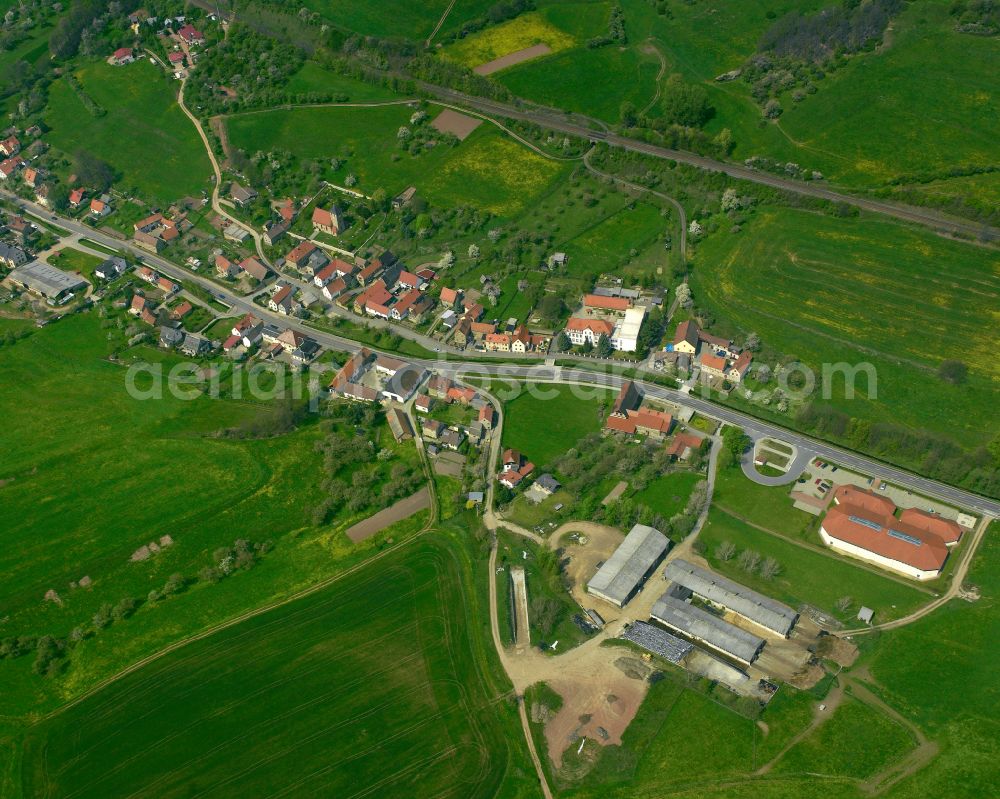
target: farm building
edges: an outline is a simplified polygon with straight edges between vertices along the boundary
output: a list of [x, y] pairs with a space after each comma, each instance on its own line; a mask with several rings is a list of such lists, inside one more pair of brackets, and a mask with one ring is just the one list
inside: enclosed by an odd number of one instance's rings
[[638, 591], [666, 556], [670, 542], [661, 532], [652, 527], [636, 524], [611, 556], [600, 568], [587, 585], [588, 592], [623, 608]]
[[34, 262], [19, 267], [9, 274], [11, 282], [47, 299], [55, 301], [61, 301], [68, 298], [75, 291], [86, 288], [87, 284], [85, 280], [75, 275], [67, 273], [55, 268], [44, 262]]
[[653, 619], [682, 634], [684, 637], [746, 665], [750, 665], [759, 655], [765, 643], [763, 639], [726, 621], [699, 607], [691, 605], [667, 591], [653, 606], [651, 613]]
[[865, 493], [856, 491], [852, 494], [841, 493], [841, 500], [827, 512], [820, 528], [820, 535], [824, 543], [841, 552], [918, 580], [934, 579], [939, 575], [949, 555], [949, 547], [960, 541], [962, 530], [956, 522], [913, 508], [905, 509], [898, 518], [893, 515], [894, 504], [885, 497], [870, 497]]
[[758, 625], [784, 637], [788, 636], [799, 616], [792, 608], [724, 577], [690, 563], [683, 559], [675, 559], [665, 568], [665, 578], [686, 588], [700, 598], [722, 608], [729, 610]]

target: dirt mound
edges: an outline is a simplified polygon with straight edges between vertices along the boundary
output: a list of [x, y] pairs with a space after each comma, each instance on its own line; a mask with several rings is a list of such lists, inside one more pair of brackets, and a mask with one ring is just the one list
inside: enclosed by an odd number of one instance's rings
[[[638, 659], [626, 657], [620, 657], [614, 661], [614, 665], [627, 676], [632, 679], [639, 680], [646, 680], [651, 672], [651, 668]], [[613, 700], [617, 701], [617, 697], [613, 695], [608, 696], [609, 703]]]

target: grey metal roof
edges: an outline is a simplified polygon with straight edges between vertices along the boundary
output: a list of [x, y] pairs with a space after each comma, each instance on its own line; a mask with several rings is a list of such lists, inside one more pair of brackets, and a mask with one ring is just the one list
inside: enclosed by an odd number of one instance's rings
[[754, 622], [783, 635], [787, 635], [799, 617], [792, 608], [720, 575], [711, 572], [682, 559], [676, 559], [667, 564], [665, 571], [666, 578], [688, 588], [696, 594], [714, 603], [729, 609]]
[[636, 621], [622, 634], [622, 638], [637, 644], [648, 651], [661, 657], [677, 665], [693, 648], [692, 644], [669, 633], [651, 624], [641, 621]]
[[587, 589], [621, 606], [625, 604], [635, 588], [652, 568], [663, 558], [669, 547], [669, 541], [660, 531], [645, 525], [635, 525], [624, 540], [588, 583]]
[[652, 607], [651, 617], [716, 649], [746, 663], [752, 662], [764, 644], [763, 639], [731, 624], [696, 606], [691, 605], [672, 596], [667, 592]]
[[66, 292], [75, 290], [86, 286], [86, 281], [75, 275], [67, 273], [55, 268], [44, 262], [37, 261], [25, 265], [13, 270], [10, 275], [13, 281], [41, 294], [47, 297], [57, 297]]
[[397, 397], [402, 401], [407, 401], [427, 375], [425, 369], [404, 362], [389, 379], [386, 383], [383, 390], [384, 395]]

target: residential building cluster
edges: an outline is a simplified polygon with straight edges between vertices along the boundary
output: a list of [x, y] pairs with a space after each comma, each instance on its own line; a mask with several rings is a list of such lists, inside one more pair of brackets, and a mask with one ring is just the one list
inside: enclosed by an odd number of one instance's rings
[[694, 368], [700, 370], [701, 375], [710, 379], [727, 380], [731, 383], [740, 384], [746, 376], [753, 361], [752, 353], [734, 346], [732, 341], [709, 333], [701, 328], [695, 320], [684, 320], [677, 327], [673, 342], [661, 353], [657, 353], [653, 360], [660, 366], [671, 366], [686, 375]]

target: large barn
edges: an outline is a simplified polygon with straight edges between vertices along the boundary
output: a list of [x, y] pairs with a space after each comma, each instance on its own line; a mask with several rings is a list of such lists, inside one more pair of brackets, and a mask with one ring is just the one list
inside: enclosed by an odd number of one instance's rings
[[786, 605], [726, 578], [681, 559], [675, 559], [666, 566], [665, 575], [667, 579], [684, 587], [700, 598], [714, 605], [731, 611], [761, 627], [785, 637], [789, 635], [800, 614]]
[[671, 542], [661, 532], [652, 527], [636, 524], [608, 560], [603, 564], [587, 586], [587, 591], [619, 607], [624, 607], [638, 591], [666, 556]]
[[654, 605], [651, 612], [652, 618], [679, 633], [685, 638], [748, 666], [758, 657], [765, 643], [763, 639], [673, 595], [669, 590]]

